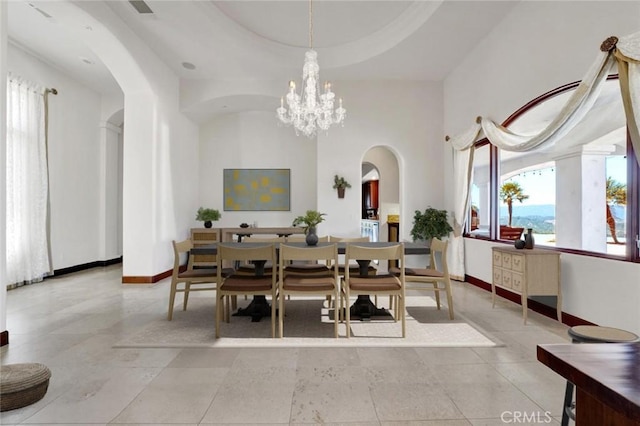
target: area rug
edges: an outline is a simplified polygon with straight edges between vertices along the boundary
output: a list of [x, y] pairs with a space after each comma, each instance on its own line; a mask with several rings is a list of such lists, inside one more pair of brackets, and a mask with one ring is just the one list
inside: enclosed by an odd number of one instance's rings
[[[334, 338], [333, 309], [328, 309], [326, 300], [293, 298], [285, 303], [284, 338], [271, 339], [270, 316], [253, 323], [250, 317], [232, 316], [230, 323], [221, 322], [221, 338], [215, 339], [215, 321], [214, 300], [207, 298], [191, 298], [187, 312], [176, 308], [172, 321], [168, 321], [165, 316], [160, 317], [118, 342], [114, 348], [165, 348], [169, 347], [190, 348], [229, 347], [247, 348], [256, 347], [490, 347], [503, 345], [500, 341], [457, 312], [455, 321], [449, 320], [446, 306], [437, 311], [435, 300], [427, 296], [407, 297], [406, 338], [401, 338], [401, 323], [393, 321], [391, 317], [374, 317], [369, 321], [351, 320], [351, 338], [346, 339], [346, 323], [339, 323], [339, 339]], [[243, 300], [238, 303], [240, 307], [246, 306], [249, 302]]]

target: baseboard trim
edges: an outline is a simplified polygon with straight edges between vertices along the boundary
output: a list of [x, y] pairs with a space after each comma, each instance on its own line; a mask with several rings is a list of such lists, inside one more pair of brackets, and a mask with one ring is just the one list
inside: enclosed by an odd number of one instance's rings
[[173, 271], [171, 268], [170, 270], [151, 276], [122, 276], [122, 284], [152, 284], [160, 281], [171, 276]]
[[8, 330], [6, 330], [1, 332], [0, 333], [0, 347], [7, 345], [9, 342], [9, 334]]
[[[557, 320], [557, 315], [556, 310], [552, 307], [535, 300], [529, 299], [528, 298], [527, 303], [528, 308], [535, 312], [555, 320]], [[564, 312], [561, 313], [562, 323], [563, 323], [571, 327], [578, 325], [598, 325], [591, 322]], [[500, 287], [496, 287], [496, 295], [515, 303], [521, 305], [521, 298], [520, 294], [512, 292], [506, 289]], [[465, 281], [486, 291], [491, 292], [491, 284], [470, 275], [465, 275]]]
[[120, 263], [122, 263], [122, 256], [120, 257], [108, 260], [90, 262], [85, 264], [77, 265], [70, 267], [54, 270], [53, 278], [72, 273], [79, 272], [84, 270], [91, 269], [97, 267], [104, 267]]

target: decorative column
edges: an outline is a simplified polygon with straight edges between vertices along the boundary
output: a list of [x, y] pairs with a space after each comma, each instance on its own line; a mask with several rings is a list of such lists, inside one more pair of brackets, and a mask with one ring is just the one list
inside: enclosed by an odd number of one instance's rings
[[122, 174], [121, 163], [122, 152], [121, 151], [122, 129], [108, 122], [102, 122], [100, 128], [100, 152], [101, 156], [100, 169], [100, 185], [99, 189], [100, 195], [99, 240], [100, 260], [107, 261], [122, 257], [122, 193], [121, 178]]
[[556, 159], [556, 243], [558, 247], [578, 249], [599, 252], [607, 252], [606, 191], [606, 157], [615, 151], [615, 147], [609, 145], [592, 147], [583, 146]]

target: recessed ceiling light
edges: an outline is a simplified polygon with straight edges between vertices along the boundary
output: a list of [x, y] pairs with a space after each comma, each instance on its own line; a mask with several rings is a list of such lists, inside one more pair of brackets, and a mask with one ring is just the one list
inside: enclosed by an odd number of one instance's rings
[[94, 63], [93, 61], [85, 57], [80, 57], [79, 59], [84, 63], [89, 65], [93, 65]]
[[182, 62], [182, 66], [186, 69], [188, 70], [192, 70], [196, 69], [196, 66], [193, 64], [189, 62]]

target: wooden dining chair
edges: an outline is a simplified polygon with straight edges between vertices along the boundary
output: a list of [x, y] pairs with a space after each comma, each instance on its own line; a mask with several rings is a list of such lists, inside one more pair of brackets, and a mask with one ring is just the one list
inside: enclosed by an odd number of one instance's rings
[[[342, 237], [330, 235], [328, 241], [333, 242], [355, 243], [362, 242], [370, 242], [370, 238], [368, 236], [354, 237]], [[348, 264], [350, 269], [352, 273], [359, 273], [359, 266], [356, 262], [352, 261], [353, 262], [347, 262], [341, 263], [340, 261], [337, 265], [339, 276], [344, 276], [346, 264]], [[373, 265], [369, 265], [369, 274], [377, 274], [377, 268]]]
[[[187, 309], [188, 300], [190, 291], [215, 291], [217, 279], [218, 271], [217, 267], [202, 268], [194, 269], [194, 257], [188, 254], [193, 247], [192, 240], [188, 239], [180, 242], [172, 241], [174, 256], [174, 262], [170, 289], [168, 313], [167, 320], [172, 321], [175, 299], [177, 293], [183, 293], [183, 311]], [[182, 282], [183, 286], [178, 285]]]
[[[338, 254], [337, 245], [332, 244], [317, 246], [294, 246], [282, 244], [279, 251], [278, 295], [279, 305], [279, 337], [283, 337], [285, 310], [285, 296], [306, 295], [322, 295], [326, 297], [332, 296], [338, 301], [339, 293], [339, 277], [336, 269], [332, 270], [325, 264], [319, 262], [332, 261], [337, 261]], [[334, 332], [336, 339], [338, 336], [338, 312], [334, 309]], [[316, 266], [313, 270], [303, 267], [308, 265]], [[302, 261], [311, 263], [299, 266]]]
[[[448, 269], [447, 256], [448, 241], [432, 238], [430, 245], [430, 263], [428, 268], [405, 268], [405, 278], [407, 290], [433, 291], [435, 294], [437, 309], [441, 310], [441, 304], [440, 293], [444, 292], [447, 298], [448, 312], [450, 321], [454, 319], [453, 300], [451, 282]], [[399, 274], [400, 269], [391, 267], [389, 273]]]
[[394, 321], [400, 320], [402, 325], [402, 337], [406, 337], [405, 303], [404, 244], [400, 243], [382, 247], [369, 247], [359, 246], [355, 243], [349, 243], [346, 248], [345, 261], [397, 260], [399, 265], [399, 274], [371, 275], [361, 276], [359, 272], [353, 273], [350, 267], [345, 269], [344, 283], [341, 288], [340, 308], [341, 312], [344, 307], [347, 329], [347, 338], [351, 335], [350, 322], [350, 312], [349, 305], [351, 296], [369, 295], [388, 295], [395, 299], [394, 308]]
[[[220, 323], [224, 314], [226, 321], [230, 323], [230, 314], [229, 297], [241, 295], [250, 296], [271, 296], [271, 321], [272, 337], [275, 337], [275, 323], [277, 296], [277, 288], [276, 275], [273, 270], [263, 272], [261, 267], [255, 267], [254, 275], [240, 274], [236, 272], [225, 278], [219, 269], [217, 277], [218, 290], [217, 294], [216, 325], [216, 338], [220, 338]], [[277, 265], [277, 257], [275, 244], [263, 244], [257, 245], [247, 244], [246, 248], [239, 244], [228, 244], [220, 243], [217, 247], [217, 258], [218, 264], [222, 264], [226, 261], [232, 263], [238, 261], [242, 263], [249, 262], [269, 262], [273, 265]]]

